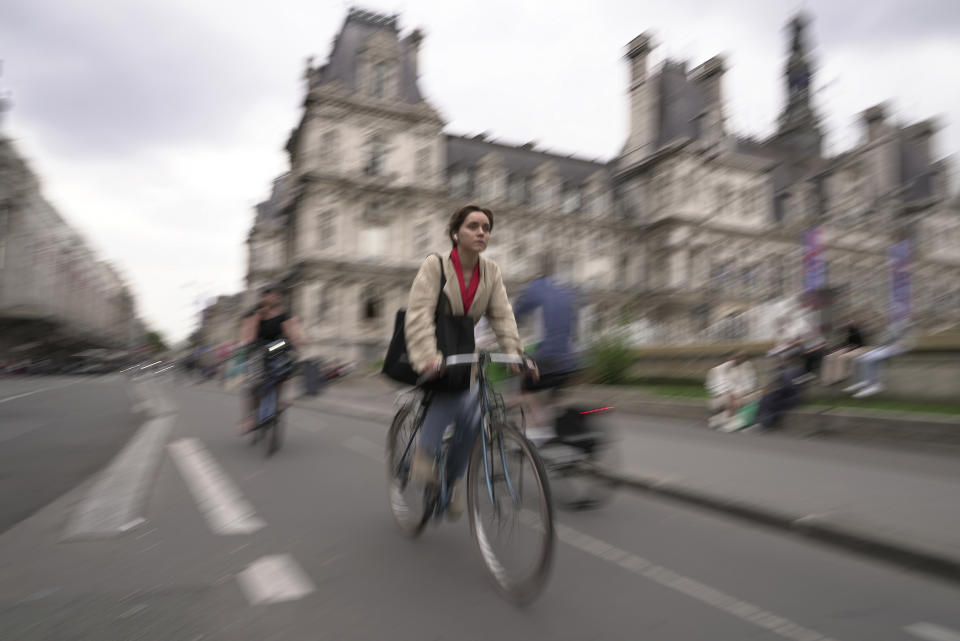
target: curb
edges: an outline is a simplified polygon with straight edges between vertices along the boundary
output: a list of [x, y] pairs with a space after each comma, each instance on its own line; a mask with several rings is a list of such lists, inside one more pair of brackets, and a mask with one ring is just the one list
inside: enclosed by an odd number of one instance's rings
[[609, 472], [600, 475], [616, 483], [650, 492], [667, 498], [727, 515], [749, 522], [776, 529], [789, 532], [876, 559], [935, 576], [953, 582], [960, 582], [960, 559], [940, 554], [905, 543], [892, 541], [873, 536], [856, 529], [830, 523], [811, 515], [797, 516], [762, 506], [715, 495], [667, 481], [630, 474]]
[[[716, 495], [666, 480], [626, 473], [606, 472], [602, 476], [618, 484], [642, 490], [680, 502], [738, 518], [744, 521], [791, 533], [873, 558], [954, 582], [960, 583], [960, 560], [905, 543], [892, 541], [808, 515], [799, 516], [763, 506]], [[322, 406], [297, 405], [304, 409], [350, 417], [390, 421], [394, 412], [381, 409], [365, 408], [333, 403], [326, 403]]]

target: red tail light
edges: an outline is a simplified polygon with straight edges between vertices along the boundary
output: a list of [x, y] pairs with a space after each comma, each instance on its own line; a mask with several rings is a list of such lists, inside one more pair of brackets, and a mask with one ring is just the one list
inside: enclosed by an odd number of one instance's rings
[[615, 409], [615, 406], [610, 406], [606, 407], [589, 410], [579, 412], [581, 415], [586, 414], [590, 414]]

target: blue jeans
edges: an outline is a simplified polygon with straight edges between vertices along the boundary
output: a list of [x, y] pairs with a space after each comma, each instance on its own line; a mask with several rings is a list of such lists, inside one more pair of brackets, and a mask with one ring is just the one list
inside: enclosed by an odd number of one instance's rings
[[856, 359], [857, 380], [868, 385], [876, 384], [880, 382], [881, 365], [882, 361], [906, 352], [901, 347], [893, 346], [884, 346], [872, 350]]
[[466, 472], [473, 447], [480, 425], [479, 387], [475, 385], [468, 390], [460, 392], [434, 392], [420, 433], [419, 446], [428, 456], [435, 456], [441, 447], [443, 434], [447, 426], [454, 424], [455, 431], [448, 455], [447, 470], [448, 479], [453, 480], [461, 478]]

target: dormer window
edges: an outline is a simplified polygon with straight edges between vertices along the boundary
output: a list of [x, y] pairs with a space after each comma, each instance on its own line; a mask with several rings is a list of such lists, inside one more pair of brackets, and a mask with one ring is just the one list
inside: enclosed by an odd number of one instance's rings
[[373, 63], [371, 70], [370, 92], [371, 96], [377, 99], [382, 99], [386, 98], [388, 78], [388, 64], [384, 62]]

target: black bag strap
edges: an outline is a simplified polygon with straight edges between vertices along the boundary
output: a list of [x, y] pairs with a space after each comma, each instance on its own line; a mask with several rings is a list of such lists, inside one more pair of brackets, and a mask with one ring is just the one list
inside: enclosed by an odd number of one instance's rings
[[442, 306], [444, 298], [444, 290], [446, 282], [445, 271], [442, 258], [440, 254], [435, 254], [440, 264], [441, 270], [441, 278], [438, 296], [437, 306], [435, 312], [435, 316], [438, 316], [442, 314]]

